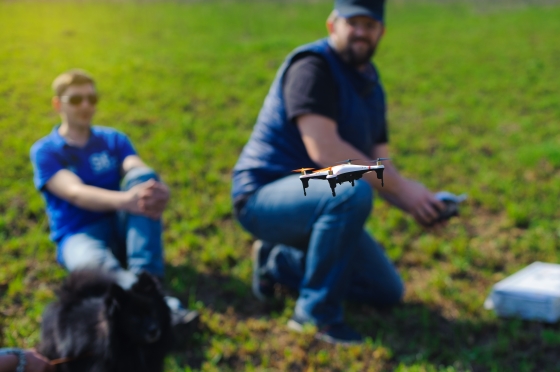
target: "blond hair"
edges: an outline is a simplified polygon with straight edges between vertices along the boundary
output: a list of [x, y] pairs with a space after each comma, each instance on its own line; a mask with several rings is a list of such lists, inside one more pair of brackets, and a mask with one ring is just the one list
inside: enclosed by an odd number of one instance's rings
[[62, 96], [65, 91], [69, 86], [74, 85], [79, 85], [90, 84], [95, 86], [95, 83], [93, 79], [86, 71], [79, 69], [73, 69], [68, 71], [67, 71], [56, 77], [52, 84], [52, 88], [58, 97]]

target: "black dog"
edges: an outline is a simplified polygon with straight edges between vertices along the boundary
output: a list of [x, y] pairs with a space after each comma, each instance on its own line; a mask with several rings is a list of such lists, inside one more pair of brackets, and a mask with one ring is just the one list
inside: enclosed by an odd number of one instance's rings
[[60, 362], [57, 366], [59, 372], [123, 372], [127, 371], [152, 372], [162, 372], [163, 362], [172, 345], [172, 340], [170, 311], [163, 298], [158, 282], [150, 275], [146, 273], [140, 274], [137, 281], [130, 290], [124, 290], [118, 285], [112, 275], [100, 270], [87, 269], [72, 272], [58, 291], [58, 300], [47, 308], [44, 313], [39, 352], [48, 358]]

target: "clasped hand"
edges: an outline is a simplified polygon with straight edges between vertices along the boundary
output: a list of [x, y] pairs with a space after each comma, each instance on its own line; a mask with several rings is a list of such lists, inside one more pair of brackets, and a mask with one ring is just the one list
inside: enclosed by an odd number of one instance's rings
[[169, 190], [166, 185], [151, 178], [150, 180], [134, 186], [126, 192], [129, 198], [125, 208], [129, 213], [143, 215], [155, 220], [160, 219], [169, 199]]

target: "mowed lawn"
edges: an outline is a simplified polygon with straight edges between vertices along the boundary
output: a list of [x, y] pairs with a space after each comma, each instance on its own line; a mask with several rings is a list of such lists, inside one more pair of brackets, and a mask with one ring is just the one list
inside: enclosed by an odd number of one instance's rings
[[560, 6], [485, 6], [479, 0], [467, 5], [392, 0], [388, 7], [386, 35], [376, 57], [388, 95], [392, 156], [402, 173], [438, 190], [469, 194], [461, 216], [439, 231], [423, 231], [406, 215], [378, 199], [367, 228], [382, 242], [407, 284], [405, 304], [385, 311], [348, 303], [346, 314], [349, 323], [369, 337], [363, 346], [333, 347], [312, 339], [313, 329], [301, 336], [285, 329], [297, 297], [281, 288], [275, 301], [265, 305], [253, 299], [250, 289], [252, 238], [234, 221], [229, 195], [231, 169], [249, 135], [269, 86], [284, 56], [298, 45], [325, 36], [324, 21], [332, 7], [331, 1], [83, 2], [33, 1], [0, 1], [0, 346], [32, 347], [38, 342], [41, 313], [66, 273], [55, 262], [54, 246], [49, 240], [43, 201], [33, 187], [28, 152], [32, 142], [49, 133], [59, 118], [50, 109], [50, 85], [56, 74], [73, 67], [85, 68], [97, 78], [101, 98], [95, 122], [122, 130], [130, 136], [143, 159], [159, 171], [172, 190], [172, 201], [164, 216], [168, 287], [203, 315], [201, 329], [186, 348], [166, 360], [166, 371], [208, 370], [375, 371], [560, 371], [560, 326], [498, 318], [482, 306], [493, 284], [534, 261], [560, 262], [560, 131], [559, 126]]

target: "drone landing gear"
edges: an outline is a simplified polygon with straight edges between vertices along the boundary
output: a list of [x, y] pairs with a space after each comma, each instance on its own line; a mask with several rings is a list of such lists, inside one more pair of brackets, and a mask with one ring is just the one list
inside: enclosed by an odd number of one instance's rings
[[382, 188], [384, 186], [384, 182], [383, 175], [384, 168], [380, 168], [382, 169], [375, 169], [376, 175], [377, 175], [377, 179], [380, 179], [382, 184]]
[[356, 181], [362, 178], [362, 174], [358, 173], [351, 175], [351, 177], [349, 180], [353, 188], [355, 185], [355, 181]]
[[332, 191], [332, 196], [335, 197], [336, 195], [335, 189], [336, 187], [336, 179], [328, 179], [329, 184]]
[[309, 186], [309, 180], [307, 179], [301, 179], [302, 184], [304, 193], [304, 196], [306, 196], [306, 188], [310, 187]]

